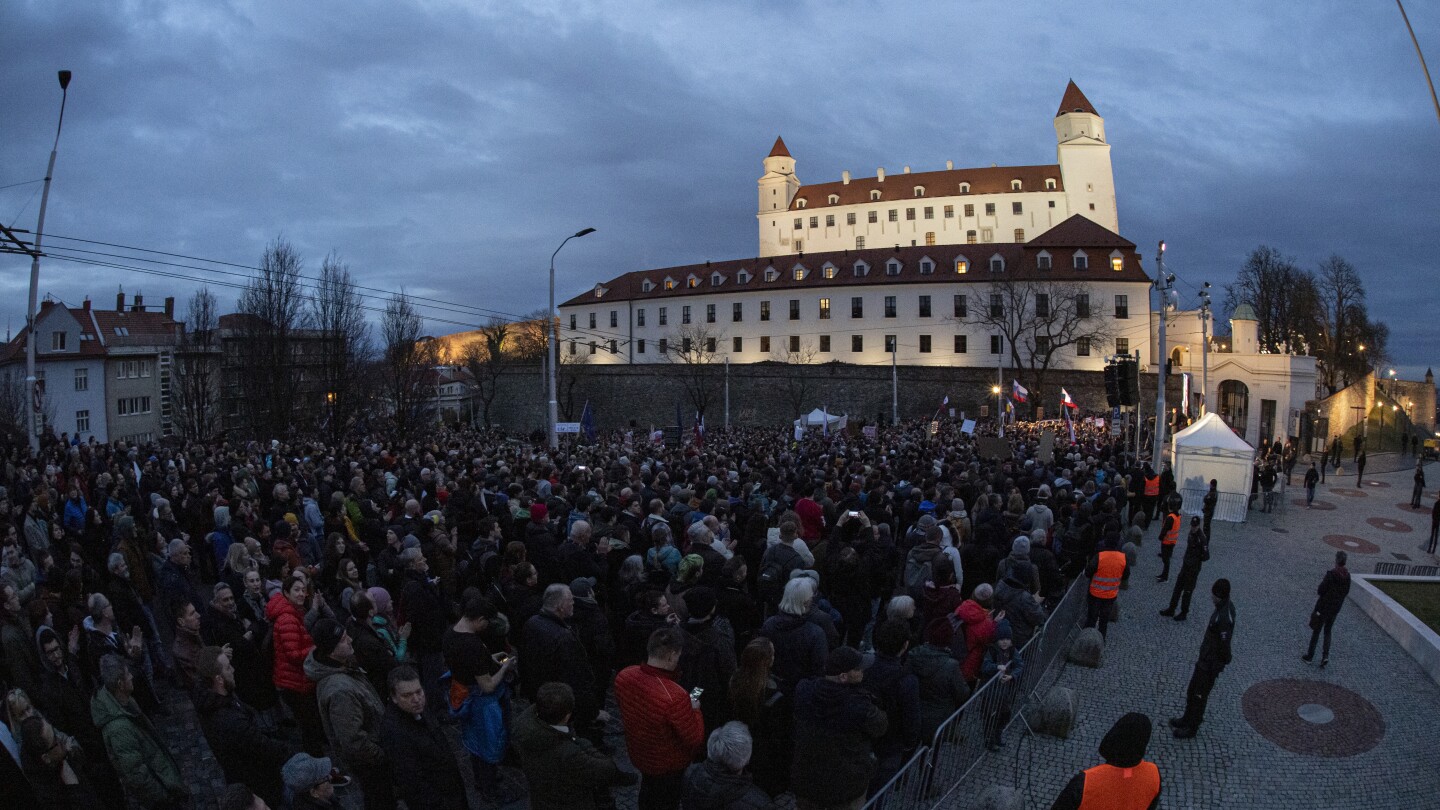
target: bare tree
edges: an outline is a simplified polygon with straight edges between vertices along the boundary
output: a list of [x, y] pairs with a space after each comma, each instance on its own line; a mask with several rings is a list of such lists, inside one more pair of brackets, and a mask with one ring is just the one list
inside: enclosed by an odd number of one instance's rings
[[393, 411], [392, 418], [397, 432], [404, 438], [425, 422], [427, 408], [433, 403], [433, 381], [437, 359], [434, 341], [423, 336], [423, 318], [402, 290], [388, 300], [381, 324], [381, 332], [384, 345], [383, 366], [386, 394]]
[[1227, 285], [1223, 311], [1227, 317], [1242, 303], [1249, 304], [1258, 318], [1258, 337], [1260, 350], [1272, 353], [1304, 353], [1315, 343], [1319, 330], [1319, 303], [1315, 278], [1297, 266], [1292, 258], [1282, 256], [1276, 249], [1262, 245], [1252, 251], [1232, 284]]
[[8, 440], [23, 444], [26, 440], [30, 404], [26, 395], [25, 377], [23, 371], [12, 367], [0, 373], [0, 430]]
[[486, 429], [492, 428], [491, 408], [499, 390], [500, 381], [510, 370], [516, 361], [515, 332], [519, 331], [511, 322], [492, 317], [479, 331], [481, 337], [468, 345], [463, 352], [462, 361], [476, 381], [477, 391], [482, 403], [482, 415]]
[[[582, 389], [582, 382], [588, 375], [593, 354], [601, 350], [599, 342], [592, 339], [581, 341], [573, 336], [567, 340], [562, 338], [557, 345], [558, 368], [557, 373], [557, 408], [562, 418], [568, 421], [578, 418], [577, 403], [577, 392]], [[513, 343], [516, 361], [525, 364], [534, 363], [542, 370], [548, 366], [549, 339], [557, 323], [543, 309], [534, 311], [512, 325]], [[536, 376], [541, 398], [548, 397], [547, 377], [543, 374]]]
[[668, 337], [662, 355], [666, 360], [679, 368], [679, 378], [688, 400], [698, 414], [703, 417], [715, 396], [719, 381], [716, 364], [720, 357], [717, 349], [724, 336], [704, 324], [688, 324], [682, 326]]
[[1333, 255], [1321, 263], [1315, 277], [1318, 299], [1319, 328], [1315, 353], [1319, 361], [1321, 380], [1331, 394], [1363, 375], [1368, 367], [1368, 361], [1376, 357], [1375, 352], [1384, 353], [1384, 339], [1370, 322], [1365, 300], [1365, 290], [1359, 274], [1353, 265], [1339, 255]]
[[347, 432], [370, 399], [371, 391], [364, 370], [371, 359], [370, 327], [365, 318], [363, 302], [347, 265], [332, 251], [324, 260], [311, 303], [311, 316], [319, 336], [319, 383], [325, 392], [326, 412], [324, 419], [326, 430], [332, 440], [337, 440]]
[[[814, 387], [814, 379], [806, 369], [788, 369], [782, 378], [782, 386], [793, 415], [804, 415], [805, 408], [812, 395]], [[793, 352], [788, 344], [782, 349], [772, 350], [772, 359], [788, 366], [812, 366], [818, 353], [815, 345], [802, 340]]]
[[175, 423], [183, 437], [194, 440], [204, 440], [214, 435], [218, 427], [219, 408], [218, 399], [219, 366], [221, 357], [218, 336], [218, 301], [206, 286], [194, 291], [188, 302], [182, 332], [175, 353]]
[[294, 429], [300, 375], [296, 354], [296, 335], [305, 325], [304, 295], [301, 289], [302, 260], [293, 247], [281, 237], [266, 246], [257, 274], [242, 291], [237, 306], [240, 315], [235, 386], [227, 386], [227, 396], [234, 398], [250, 429], [263, 436], [276, 437], [290, 434]]
[[1092, 306], [1088, 287], [1079, 283], [1041, 279], [1002, 282], [990, 285], [987, 298], [969, 309], [970, 319], [1000, 333], [1009, 349], [1011, 368], [1025, 373], [1032, 409], [1054, 399], [1047, 397], [1046, 376], [1063, 353], [1102, 353], [1113, 334], [1108, 321]]

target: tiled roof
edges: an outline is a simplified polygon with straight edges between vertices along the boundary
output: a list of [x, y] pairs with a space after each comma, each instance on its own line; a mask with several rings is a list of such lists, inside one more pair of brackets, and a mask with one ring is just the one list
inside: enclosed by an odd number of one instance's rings
[[791, 157], [782, 137], [778, 136], [768, 156], [769, 157]]
[[[104, 357], [112, 345], [119, 344], [133, 346], [167, 342], [174, 337], [182, 325], [161, 312], [141, 311], [118, 311], [79, 307], [65, 307], [67, 311], [79, 325], [84, 338], [79, 340], [75, 350], [61, 353], [40, 352], [48, 357]], [[0, 365], [24, 358], [29, 329], [27, 325], [10, 342], [0, 349]], [[41, 318], [51, 308], [42, 307]]]
[[[1031, 242], [892, 247], [729, 260], [630, 272], [598, 284], [606, 293], [597, 300], [593, 288], [564, 302], [560, 306], [580, 306], [631, 300], [690, 298], [734, 290], [759, 291], [919, 283], [989, 283], [997, 278], [988, 269], [990, 259], [997, 255], [1005, 261], [1004, 280], [1019, 280], [1039, 278], [1061, 280], [1149, 282], [1132, 243], [1077, 214]], [[1110, 270], [1107, 262], [1094, 261], [1088, 271], [1072, 271], [1065, 250], [1101, 247], [1118, 249], [1125, 255], [1121, 272]], [[1042, 246], [1051, 252], [1053, 270], [1039, 271], [1035, 258]], [[965, 275], [955, 273], [955, 262], [962, 256], [970, 263]], [[856, 262], [864, 262], [870, 269], [865, 276], [854, 275]], [[900, 263], [899, 273], [888, 275], [885, 266], [893, 259]], [[921, 273], [921, 262], [927, 258], [935, 264], [932, 273]], [[837, 268], [833, 278], [824, 278], [823, 269], [827, 263]], [[766, 270], [772, 268], [779, 274], [774, 281], [765, 281]], [[793, 270], [799, 265], [806, 270], [802, 279], [796, 280]], [[751, 280], [742, 284], [737, 280], [741, 270], [749, 274]], [[714, 287], [710, 279], [718, 272], [723, 284]], [[667, 276], [675, 282], [675, 289], [663, 289]], [[646, 279], [654, 285], [648, 293], [642, 289]], [[690, 288], [686, 280], [693, 275], [699, 282]], [[1070, 237], [1074, 244], [1064, 243], [1060, 237]]]
[[[798, 210], [800, 199], [806, 200], [806, 208], [810, 209], [833, 205], [847, 205], [871, 202], [872, 191], [881, 191], [881, 201], [895, 202], [938, 197], [968, 196], [961, 193], [961, 184], [969, 184], [968, 195], [1007, 193], [1012, 191], [1012, 181], [1020, 179], [1022, 191], [1046, 191], [1046, 180], [1054, 180], [1054, 191], [1064, 191], [1060, 167], [1056, 165], [1031, 166], [970, 168], [887, 175], [883, 181], [875, 177], [855, 178], [849, 182], [839, 181], [801, 186], [790, 205], [790, 210]], [[839, 198], [835, 204], [828, 201], [831, 194]], [[915, 187], [922, 187], [923, 191], [917, 195]]]
[[1080, 112], [1098, 115], [1097, 111], [1072, 79], [1070, 79], [1055, 117], [1072, 112]]

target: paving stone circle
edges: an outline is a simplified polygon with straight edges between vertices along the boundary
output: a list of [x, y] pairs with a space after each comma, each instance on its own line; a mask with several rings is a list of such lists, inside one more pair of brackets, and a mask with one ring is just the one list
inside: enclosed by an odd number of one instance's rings
[[1349, 553], [1358, 554], [1378, 554], [1381, 549], [1377, 544], [1365, 539], [1349, 535], [1331, 534], [1322, 538], [1326, 544]]
[[1368, 497], [1368, 494], [1359, 489], [1343, 488], [1332, 488], [1327, 491], [1335, 495], [1339, 495], [1343, 497], [1359, 498]]
[[1395, 505], [1403, 511], [1415, 514], [1423, 514], [1428, 515], [1430, 512], [1430, 507], [1414, 507], [1408, 502], [1402, 502]]
[[[1336, 509], [1335, 504], [1321, 500], [1316, 500], [1308, 506], [1314, 509], [1323, 511], [1327, 511]], [[1300, 508], [1306, 508], [1307, 504], [1305, 498], [1297, 498], [1292, 500], [1293, 505]]]
[[1370, 517], [1365, 521], [1370, 525], [1381, 530], [1399, 533], [1409, 533], [1414, 530], [1410, 525], [1401, 521], [1382, 517]]
[[1379, 481], [1371, 480], [1372, 481], [1365, 481], [1365, 485], [1380, 488], [1390, 488], [1392, 485], [1388, 482]]
[[1244, 692], [1241, 701], [1245, 720], [1267, 740], [1293, 753], [1318, 757], [1350, 757], [1366, 752], [1378, 745], [1385, 734], [1386, 724], [1378, 709], [1360, 694], [1331, 683], [1306, 679], [1282, 678], [1256, 683]]

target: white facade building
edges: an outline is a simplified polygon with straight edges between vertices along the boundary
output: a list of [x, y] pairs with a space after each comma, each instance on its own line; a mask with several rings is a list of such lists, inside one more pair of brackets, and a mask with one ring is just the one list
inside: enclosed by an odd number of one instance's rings
[[796, 173], [796, 163], [782, 139], [777, 138], [758, 182], [759, 253], [761, 257], [872, 248], [1024, 242], [1078, 214], [1119, 233], [1112, 165], [1103, 119], [1073, 81], [1068, 86], [1054, 120], [1058, 152], [1057, 164], [956, 169], [947, 161], [946, 170], [912, 173], [908, 165], [898, 174], [887, 175], [882, 167], [873, 177], [855, 178], [846, 170], [839, 181], [803, 186]]

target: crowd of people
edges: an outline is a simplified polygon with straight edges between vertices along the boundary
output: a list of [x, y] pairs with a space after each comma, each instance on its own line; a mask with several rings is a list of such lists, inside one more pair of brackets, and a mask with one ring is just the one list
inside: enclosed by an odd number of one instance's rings
[[[180, 443], [144, 447], [51, 441], [37, 454], [11, 447], [0, 470], [3, 553], [0, 557], [1, 805], [19, 807], [330, 808], [338, 790], [360, 792], [365, 808], [471, 808], [506, 804], [526, 795], [533, 808], [609, 808], [616, 788], [638, 783], [640, 808], [760, 808], [788, 791], [801, 808], [860, 807], [988, 678], [1019, 679], [1022, 649], [1075, 577], [1095, 577], [1100, 558], [1166, 515], [1174, 477], [1139, 463], [1105, 432], [1077, 422], [1077, 439], [1041, 456], [1054, 426], [1009, 425], [1009, 457], [982, 457], [975, 437], [950, 424], [917, 423], [825, 435], [750, 428], [717, 431], [673, 447], [618, 432], [553, 453], [532, 439], [441, 429], [419, 441]], [[222, 796], [200, 795], [175, 753], [207, 744], [229, 785]], [[178, 689], [193, 705], [204, 739], [175, 739], [156, 726]], [[1176, 590], [1183, 617], [1194, 583], [1188, 551]], [[604, 732], [617, 710], [627, 761]], [[1003, 721], [987, 726], [987, 743], [1003, 747]]]

